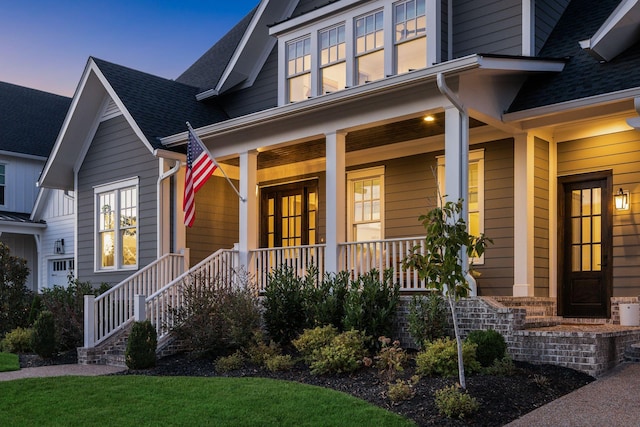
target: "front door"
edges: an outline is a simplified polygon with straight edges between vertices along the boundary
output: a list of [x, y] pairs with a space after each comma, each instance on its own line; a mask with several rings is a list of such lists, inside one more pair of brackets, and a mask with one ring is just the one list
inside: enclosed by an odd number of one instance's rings
[[266, 248], [298, 246], [316, 244], [318, 202], [317, 181], [313, 180], [263, 188], [261, 200], [261, 247]]
[[558, 310], [560, 315], [567, 317], [585, 317], [608, 318], [610, 314], [610, 299], [612, 292], [612, 202], [611, 198], [612, 176], [611, 171], [607, 171], [560, 178], [558, 188], [559, 192], [560, 242]]

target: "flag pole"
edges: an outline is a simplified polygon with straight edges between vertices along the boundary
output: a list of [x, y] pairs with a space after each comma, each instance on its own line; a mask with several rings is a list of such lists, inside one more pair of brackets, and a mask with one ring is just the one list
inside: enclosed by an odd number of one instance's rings
[[216, 160], [212, 155], [204, 143], [200, 139], [188, 121], [186, 123], [189, 131], [193, 134], [196, 140], [206, 152], [211, 159], [212, 159], [216, 166], [222, 173], [230, 185], [234, 190], [242, 202], [246, 202], [248, 200], [241, 195], [222, 168], [220, 166]]

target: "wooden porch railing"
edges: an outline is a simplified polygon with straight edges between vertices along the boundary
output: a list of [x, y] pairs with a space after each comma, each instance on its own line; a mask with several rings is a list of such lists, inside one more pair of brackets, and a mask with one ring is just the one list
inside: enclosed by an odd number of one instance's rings
[[134, 317], [134, 295], [148, 295], [154, 293], [183, 273], [188, 262], [188, 255], [182, 254], [167, 254], [141, 269], [134, 274], [97, 297], [85, 296], [84, 321], [84, 347], [92, 347], [102, 342], [126, 325]]
[[299, 276], [304, 276], [309, 266], [313, 264], [318, 270], [320, 277], [324, 276], [325, 268], [325, 245], [319, 243], [318, 245], [296, 246], [257, 249], [252, 251], [252, 265], [256, 283], [260, 292], [264, 291], [268, 280], [269, 273], [273, 270], [285, 265], [294, 269]]

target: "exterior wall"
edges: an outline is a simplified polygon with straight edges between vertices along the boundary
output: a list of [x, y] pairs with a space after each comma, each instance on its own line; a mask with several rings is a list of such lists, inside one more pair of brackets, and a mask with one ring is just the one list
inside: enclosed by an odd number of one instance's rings
[[37, 249], [34, 236], [32, 235], [17, 234], [11, 233], [0, 233], [0, 241], [9, 247], [11, 255], [26, 259], [29, 270], [30, 271], [25, 284], [28, 289], [35, 291], [37, 291], [38, 276], [37, 261]]
[[615, 190], [622, 188], [630, 191], [631, 207], [629, 211], [617, 212], [613, 209], [613, 297], [630, 297], [640, 295], [640, 266], [637, 261], [640, 254], [640, 231], [638, 227], [640, 220], [640, 153], [638, 146], [640, 135], [634, 130], [612, 134], [558, 143], [558, 175], [562, 176], [604, 170], [613, 170], [613, 185]]
[[[72, 259], [75, 253], [74, 238], [75, 214], [74, 199], [61, 190], [49, 190], [46, 202], [46, 207], [42, 215], [42, 219], [46, 221], [47, 227], [42, 234], [41, 245], [41, 257], [39, 267], [40, 274], [38, 286], [40, 290], [44, 288], [49, 288], [54, 285], [66, 285], [68, 280], [56, 279], [53, 283], [50, 276], [49, 265], [52, 260]], [[57, 254], [55, 251], [55, 242], [60, 239], [64, 239], [64, 254]]]
[[538, 54], [557, 22], [569, 3], [569, 0], [535, 0], [535, 54]]
[[479, 52], [484, 53], [521, 55], [522, 51], [522, 8], [521, 1], [515, 0], [461, 0], [453, 3], [453, 57], [455, 58]]
[[549, 297], [549, 200], [550, 196], [549, 189], [549, 144], [541, 139], [535, 138], [534, 179], [534, 265], [534, 296]]
[[114, 272], [95, 272], [95, 251], [94, 247], [95, 229], [95, 213], [94, 186], [134, 177], [139, 177], [138, 206], [138, 268], [143, 267], [156, 259], [156, 226], [157, 220], [156, 209], [158, 162], [138, 138], [122, 115], [100, 123], [100, 124], [78, 174], [77, 253], [78, 278], [83, 281], [90, 281], [94, 286], [103, 282], [115, 284], [132, 274], [134, 270], [126, 270]]
[[27, 159], [4, 155], [0, 155], [0, 163], [6, 164], [5, 191], [5, 206], [0, 205], [0, 210], [11, 212], [27, 213], [31, 213], [38, 193], [38, 189], [35, 184], [44, 165], [44, 161]]

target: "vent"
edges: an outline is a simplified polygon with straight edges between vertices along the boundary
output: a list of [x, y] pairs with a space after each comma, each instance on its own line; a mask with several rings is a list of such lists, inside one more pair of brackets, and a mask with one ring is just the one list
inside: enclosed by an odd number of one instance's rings
[[106, 107], [101, 118], [101, 121], [105, 121], [115, 117], [121, 115], [122, 113], [116, 104], [113, 100], [114, 99], [110, 99], [109, 102]]

